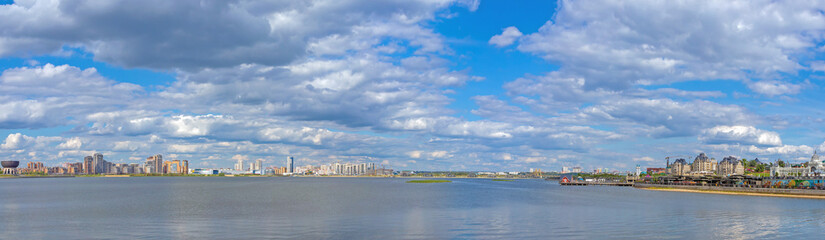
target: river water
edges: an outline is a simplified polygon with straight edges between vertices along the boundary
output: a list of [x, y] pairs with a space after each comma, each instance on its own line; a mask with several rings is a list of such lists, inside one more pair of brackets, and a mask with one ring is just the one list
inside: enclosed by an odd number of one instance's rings
[[407, 179], [380, 178], [176, 177], [134, 177], [130, 178], [70, 178], [0, 179], [0, 239], [283, 239], [608, 239], [767, 239], [784, 238], [823, 239], [825, 228], [825, 200], [651, 191], [624, 187], [561, 187], [556, 182], [532, 179], [501, 182], [485, 179], [452, 179], [452, 183], [406, 183]]

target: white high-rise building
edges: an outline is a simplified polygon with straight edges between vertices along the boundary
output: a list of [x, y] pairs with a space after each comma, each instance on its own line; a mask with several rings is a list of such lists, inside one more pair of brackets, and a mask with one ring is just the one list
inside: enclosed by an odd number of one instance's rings
[[255, 162], [255, 164], [253, 170], [260, 171], [264, 168], [262, 166], [263, 164], [263, 160], [261, 159], [257, 159]]
[[293, 173], [294, 171], [294, 160], [292, 156], [288, 156], [287, 159], [287, 165], [286, 167], [287, 173]]
[[569, 172], [569, 167], [563, 166], [562, 169], [561, 173], [563, 174], [565, 173], [569, 173], [570, 171]]
[[244, 166], [243, 159], [238, 159], [236, 164], [235, 165], [235, 170], [239, 171], [243, 171], [244, 170]]
[[641, 175], [641, 170], [640, 165], [636, 165], [636, 175], [637, 177]]

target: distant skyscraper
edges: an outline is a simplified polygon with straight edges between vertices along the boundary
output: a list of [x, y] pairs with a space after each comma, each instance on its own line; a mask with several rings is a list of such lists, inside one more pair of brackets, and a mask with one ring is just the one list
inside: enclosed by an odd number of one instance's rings
[[637, 177], [641, 175], [641, 170], [640, 165], [636, 165], [636, 175]]
[[287, 159], [287, 173], [293, 173], [294, 171], [294, 160], [292, 156], [288, 156]]

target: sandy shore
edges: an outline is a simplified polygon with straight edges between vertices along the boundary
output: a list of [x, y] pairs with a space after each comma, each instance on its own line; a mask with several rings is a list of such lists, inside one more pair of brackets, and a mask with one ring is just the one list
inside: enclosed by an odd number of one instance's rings
[[641, 188], [641, 189], [657, 191], [683, 192], [694, 193], [714, 194], [735, 195], [753, 196], [772, 197], [798, 198], [819, 199], [825, 199], [825, 196], [803, 195], [792, 194], [770, 193], [758, 193], [746, 192], [726, 191], [704, 190], [682, 189], [670, 188], [654, 187], [652, 188]]

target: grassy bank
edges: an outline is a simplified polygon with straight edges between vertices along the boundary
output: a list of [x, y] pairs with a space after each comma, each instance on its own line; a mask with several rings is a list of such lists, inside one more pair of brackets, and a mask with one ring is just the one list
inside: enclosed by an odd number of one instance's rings
[[492, 181], [496, 181], [507, 182], [511, 182], [516, 180], [506, 179], [492, 179]]
[[453, 181], [447, 180], [434, 179], [430, 179], [428, 180], [411, 180], [406, 182], [409, 183], [440, 183], [451, 182]]

